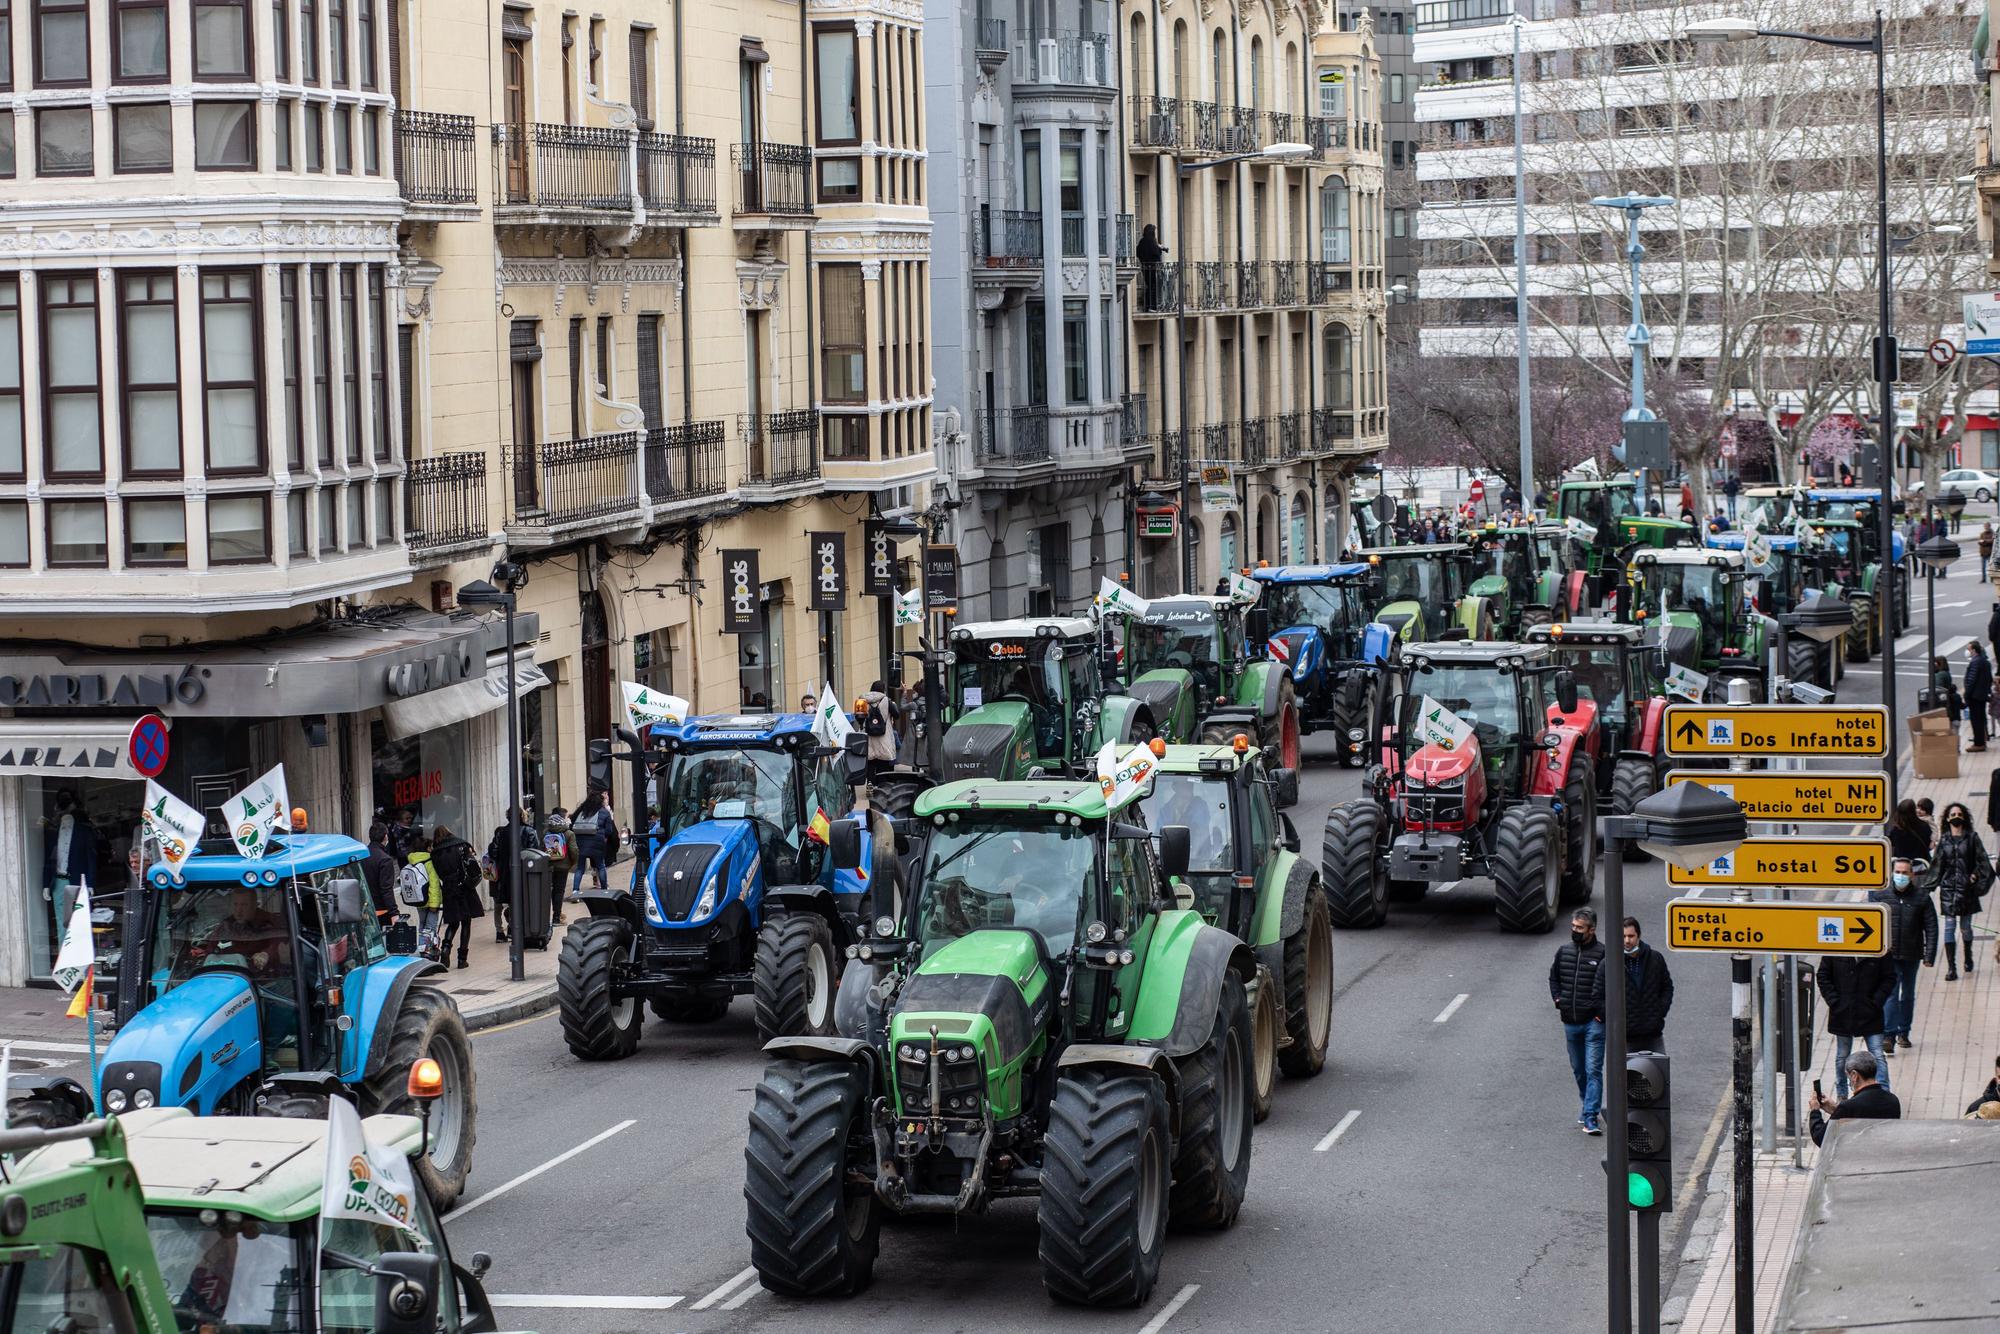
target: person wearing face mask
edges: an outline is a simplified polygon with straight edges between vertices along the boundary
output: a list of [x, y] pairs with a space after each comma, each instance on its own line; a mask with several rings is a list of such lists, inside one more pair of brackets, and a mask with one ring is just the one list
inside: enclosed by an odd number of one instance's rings
[[1642, 940], [1640, 921], [1627, 915], [1622, 922], [1623, 959], [1626, 984], [1627, 1051], [1665, 1052], [1663, 1028], [1674, 999], [1674, 984], [1665, 956]]
[[1974, 969], [1972, 919], [1980, 910], [1982, 897], [1993, 882], [1995, 872], [1987, 850], [1973, 827], [1967, 807], [1955, 802], [1947, 806], [1932, 865], [1939, 891], [1947, 981], [1959, 979], [1957, 941], [1962, 938], [1964, 969], [1969, 975]]
[[1913, 1045], [1909, 1037], [1919, 965], [1930, 968], [1935, 964], [1938, 929], [1937, 912], [1927, 892], [1915, 888], [1910, 858], [1896, 858], [1892, 864], [1891, 886], [1871, 892], [1870, 901], [1886, 905], [1890, 928], [1889, 958], [1894, 976], [1894, 988], [1883, 1010], [1884, 1056], [1889, 1055], [1897, 1045], [1907, 1049]]
[[1595, 911], [1585, 906], [1573, 913], [1571, 940], [1558, 948], [1549, 973], [1550, 994], [1563, 1025], [1569, 1058], [1582, 1104], [1576, 1124], [1588, 1135], [1602, 1135], [1600, 1121], [1605, 1035], [1605, 948], [1596, 935], [1597, 917]]

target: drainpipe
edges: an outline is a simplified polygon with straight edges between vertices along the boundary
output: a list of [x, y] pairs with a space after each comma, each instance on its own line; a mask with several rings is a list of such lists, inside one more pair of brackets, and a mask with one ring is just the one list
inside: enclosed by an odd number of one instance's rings
[[[689, 229], [682, 227], [679, 239], [681, 263], [680, 319], [683, 351], [681, 375], [683, 390], [683, 425], [692, 425], [692, 328], [688, 290], [691, 261]], [[684, 109], [683, 0], [673, 0], [672, 9], [675, 132], [677, 137], [685, 135]], [[719, 191], [721, 174], [719, 168], [716, 174]]]

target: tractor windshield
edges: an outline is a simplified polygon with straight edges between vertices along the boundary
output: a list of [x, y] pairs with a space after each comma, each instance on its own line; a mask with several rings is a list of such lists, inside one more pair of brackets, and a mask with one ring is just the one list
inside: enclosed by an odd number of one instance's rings
[[1003, 698], [1016, 698], [1037, 706], [1058, 706], [1062, 703], [1062, 674], [1060, 662], [1032, 641], [990, 641], [959, 650], [952, 676], [952, 708], [954, 717]]
[[1270, 584], [1264, 594], [1273, 629], [1283, 629], [1295, 626], [1310, 626], [1336, 631], [1358, 626], [1366, 620], [1360, 586], [1351, 581], [1342, 583], [1286, 584]]
[[[1413, 678], [1403, 709], [1402, 731], [1414, 741], [1417, 710], [1426, 694], [1472, 727], [1489, 764], [1496, 759], [1502, 747], [1511, 745], [1523, 734], [1515, 676], [1485, 664], [1439, 664]], [[1534, 730], [1539, 733], [1541, 720], [1536, 718]]]
[[260, 982], [290, 975], [292, 943], [286, 905], [289, 881], [277, 886], [253, 887], [235, 883], [197, 883], [168, 892], [164, 929], [154, 935], [151, 982], [155, 995], [163, 994], [203, 971], [226, 968], [248, 973]]
[[715, 749], [678, 752], [669, 765], [666, 784], [668, 804], [664, 831], [669, 838], [693, 824], [709, 819], [751, 819], [777, 832], [788, 846], [798, 848], [802, 817], [792, 777], [797, 760], [792, 752], [772, 750]]
[[1706, 643], [1721, 644], [1725, 635], [1725, 619], [1728, 606], [1727, 568], [1719, 565], [1642, 562], [1641, 602], [1651, 615], [1657, 616], [1676, 610], [1692, 612], [1700, 619]]
[[184, 1329], [227, 1329], [236, 1334], [304, 1334], [310, 1279], [300, 1265], [301, 1247], [290, 1228], [232, 1212], [204, 1211], [200, 1214], [173, 1212], [148, 1213], [147, 1227], [178, 1326]]
[[1560, 492], [1558, 517], [1562, 519], [1577, 518], [1595, 527], [1605, 528], [1619, 518], [1640, 513], [1633, 485], [1628, 482], [1624, 484], [1563, 487]]
[[1433, 555], [1412, 553], [1380, 557], [1379, 571], [1382, 577], [1382, 601], [1384, 605], [1399, 601], [1416, 601], [1428, 617], [1449, 615], [1453, 599], [1448, 576], [1448, 559]]
[[1147, 826], [1156, 831], [1171, 825], [1184, 825], [1190, 830], [1190, 873], [1232, 872], [1235, 868], [1229, 785], [1225, 780], [1205, 778], [1199, 774], [1157, 773], [1151, 794], [1143, 800]]
[[1569, 540], [1566, 534], [1537, 534], [1535, 541], [1539, 557], [1539, 563], [1546, 568], [1560, 570], [1566, 563]]
[[49, 1246], [43, 1254], [31, 1245], [23, 1257], [0, 1264], [0, 1329], [31, 1331], [124, 1331], [135, 1328], [113, 1275], [113, 1270], [102, 1254], [72, 1246]]
[[1566, 648], [1561, 656], [1562, 662], [1575, 675], [1579, 696], [1596, 702], [1601, 717], [1608, 721], [1622, 721], [1627, 715], [1628, 685], [1625, 654], [1612, 647]]
[[1216, 620], [1212, 611], [1204, 606], [1191, 609], [1178, 609], [1130, 621], [1127, 632], [1126, 667], [1133, 678], [1161, 667], [1213, 672], [1216, 668]]
[[1027, 928], [1038, 933], [1053, 956], [1064, 954], [1073, 946], [1080, 924], [1097, 905], [1095, 839], [1080, 826], [1032, 824], [975, 818], [937, 826], [928, 840], [915, 911], [916, 934], [921, 944], [948, 941], [985, 927]]
[[1485, 553], [1490, 573], [1497, 575], [1504, 580], [1510, 596], [1519, 601], [1530, 601], [1534, 595], [1534, 568], [1529, 548], [1529, 539], [1521, 536], [1510, 535], [1493, 540]]

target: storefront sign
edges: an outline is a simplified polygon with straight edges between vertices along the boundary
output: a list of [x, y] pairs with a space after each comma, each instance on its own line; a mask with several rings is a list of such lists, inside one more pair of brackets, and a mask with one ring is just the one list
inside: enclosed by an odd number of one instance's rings
[[129, 748], [134, 724], [130, 719], [14, 719], [0, 719], [0, 775], [71, 776], [136, 780], [142, 776], [133, 766]]
[[897, 562], [897, 546], [885, 520], [867, 520], [864, 525], [864, 539], [867, 557], [863, 577], [863, 594], [869, 596], [895, 597], [897, 593], [895, 586], [895, 569]]
[[385, 686], [392, 696], [404, 698], [465, 681], [474, 674], [474, 658], [469, 646], [459, 645], [439, 654], [413, 661], [396, 664], [385, 669]]
[[759, 553], [754, 549], [725, 549], [720, 552], [723, 572], [723, 633], [739, 635], [754, 633], [763, 630], [763, 616], [758, 568]]
[[825, 612], [840, 611], [846, 609], [847, 593], [845, 555], [845, 534], [837, 531], [816, 531], [808, 534], [812, 575], [809, 588], [808, 604], [811, 610]]
[[[384, 723], [391, 737], [410, 737], [503, 708], [507, 695], [507, 677], [503, 655], [493, 655], [484, 676], [444, 689], [388, 702], [383, 709]], [[550, 683], [546, 674], [524, 652], [517, 654], [514, 679], [516, 696], [522, 698]]]
[[1141, 537], [1151, 539], [1171, 539], [1177, 536], [1177, 511], [1171, 508], [1138, 511]]
[[959, 575], [958, 554], [954, 544], [930, 544], [925, 547], [924, 566], [924, 607], [933, 611], [955, 608], [959, 599]]
[[143, 667], [116, 673], [57, 673], [23, 676], [0, 676], [0, 708], [31, 708], [122, 707], [160, 709], [175, 705], [192, 706], [200, 702], [207, 690], [201, 676], [192, 665], [171, 666]]

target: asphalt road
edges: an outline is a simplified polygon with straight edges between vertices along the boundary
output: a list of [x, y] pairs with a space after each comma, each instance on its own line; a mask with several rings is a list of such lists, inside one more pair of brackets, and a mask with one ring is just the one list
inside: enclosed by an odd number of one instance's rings
[[[742, 1192], [746, 1116], [761, 1065], [745, 999], [719, 1024], [694, 1027], [649, 1020], [639, 1053], [622, 1064], [587, 1066], [570, 1058], [549, 1015], [475, 1038], [482, 1102], [477, 1162], [465, 1205], [447, 1221], [455, 1253], [491, 1252], [503, 1326], [563, 1334], [586, 1331], [1140, 1331], [1582, 1331], [1603, 1329], [1603, 1142], [1576, 1129], [1577, 1098], [1544, 979], [1559, 936], [1503, 935], [1492, 922], [1490, 885], [1473, 880], [1398, 910], [1381, 930], [1336, 932], [1337, 995], [1330, 1063], [1316, 1080], [1281, 1083], [1274, 1115], [1255, 1131], [1250, 1192], [1238, 1226], [1222, 1235], [1171, 1235], [1155, 1297], [1142, 1311], [1092, 1312], [1054, 1306], [1040, 1289], [1033, 1202], [1006, 1201], [985, 1218], [886, 1222], [873, 1286], [860, 1300], [804, 1305], [763, 1292], [749, 1269]], [[1663, 1242], [1669, 1278], [1692, 1212], [1688, 1179], [1721, 1129], [1729, 1047], [1727, 958], [1672, 955], [1677, 997], [1666, 1035], [1674, 1066], [1679, 1203]], [[1970, 561], [1938, 589], [1940, 644], [1982, 635], [1992, 590], [1972, 583]], [[1326, 809], [1358, 792], [1356, 774], [1310, 763], [1293, 817], [1309, 853], [1317, 847]], [[1657, 862], [1627, 866], [1627, 908], [1658, 936], [1667, 893]], [[1901, 641], [1900, 714], [1922, 681], [1924, 602], [1920, 585], [1915, 632]], [[1878, 701], [1879, 665], [1853, 668], [1839, 693], [1844, 701]]]

